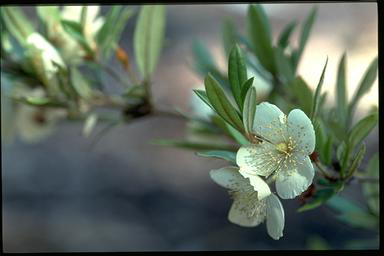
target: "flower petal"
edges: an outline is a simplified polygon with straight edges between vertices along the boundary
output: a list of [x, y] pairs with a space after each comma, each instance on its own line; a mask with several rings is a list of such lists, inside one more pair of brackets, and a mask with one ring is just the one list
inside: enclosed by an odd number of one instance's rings
[[270, 236], [274, 239], [277, 240], [281, 237], [283, 236], [284, 222], [285, 224], [284, 210], [282, 205], [278, 197], [273, 194], [271, 194], [266, 200], [266, 219], [267, 231]]
[[299, 109], [294, 109], [289, 113], [288, 118], [288, 133], [296, 145], [295, 151], [301, 152], [305, 155], [310, 155], [314, 151], [315, 147], [315, 132], [311, 121], [304, 112]]
[[241, 197], [234, 201], [228, 214], [229, 221], [235, 224], [245, 227], [253, 227], [258, 225], [265, 220], [266, 212], [266, 204], [265, 200], [261, 201], [257, 201], [257, 199], [253, 200], [249, 200], [249, 198], [245, 197]]
[[248, 181], [240, 174], [237, 167], [229, 166], [228, 167], [224, 167], [220, 169], [211, 170], [210, 173], [210, 177], [219, 185], [229, 189], [240, 190], [242, 190], [250, 186]]
[[291, 199], [297, 196], [306, 190], [313, 181], [314, 173], [314, 169], [310, 159], [307, 155], [303, 161], [297, 162], [295, 164], [291, 164], [289, 169], [282, 169], [279, 173], [276, 182], [276, 191], [281, 198], [286, 199]]
[[243, 174], [244, 173], [248, 173], [254, 175], [267, 176], [273, 172], [278, 167], [279, 163], [279, 154], [276, 150], [275, 146], [267, 142], [263, 142], [257, 145], [245, 146], [241, 147], [238, 151], [236, 157], [236, 162]]
[[257, 193], [257, 196], [258, 200], [262, 200], [263, 199], [271, 194], [271, 191], [268, 185], [263, 179], [258, 176], [257, 175], [248, 173], [241, 170], [240, 169], [240, 174], [244, 176], [242, 177], [249, 178], [250, 182], [250, 183], [254, 189]]
[[286, 115], [276, 106], [266, 102], [264, 102], [257, 105], [256, 109], [254, 122], [253, 127], [253, 132], [265, 138], [275, 144], [279, 143], [285, 140], [287, 134], [287, 130]]

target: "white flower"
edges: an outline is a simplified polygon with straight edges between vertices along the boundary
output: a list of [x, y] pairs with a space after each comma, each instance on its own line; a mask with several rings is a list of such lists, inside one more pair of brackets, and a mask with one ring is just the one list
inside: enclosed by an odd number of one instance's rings
[[242, 175], [251, 179], [256, 175], [267, 176], [273, 174], [276, 179], [276, 190], [278, 195], [284, 199], [291, 199], [305, 191], [312, 182], [314, 175], [314, 169], [309, 156], [314, 151], [315, 145], [315, 133], [311, 122], [304, 112], [298, 109], [292, 110], [287, 117], [279, 108], [272, 104], [264, 102], [256, 107], [255, 117], [253, 127], [253, 133], [259, 137], [263, 138], [261, 143], [241, 147], [237, 153], [236, 161]]
[[56, 50], [43, 36], [38, 33], [31, 33], [27, 38], [27, 43], [33, 47], [41, 52], [42, 65], [43, 65], [45, 75], [46, 75], [47, 79], [49, 79], [58, 71], [58, 67], [53, 64], [53, 62], [65, 68], [66, 66], [60, 55]]
[[220, 169], [210, 171], [210, 175], [213, 180], [220, 185], [228, 189], [234, 201], [230, 209], [228, 216], [229, 221], [235, 224], [246, 227], [254, 227], [266, 220], [267, 230], [268, 233], [272, 238], [277, 240], [283, 236], [284, 222], [284, 210], [277, 196], [272, 194], [267, 184], [259, 177], [253, 179], [253, 185], [256, 189], [256, 192], [250, 184], [248, 179], [243, 177], [239, 172], [237, 167], [225, 167]]

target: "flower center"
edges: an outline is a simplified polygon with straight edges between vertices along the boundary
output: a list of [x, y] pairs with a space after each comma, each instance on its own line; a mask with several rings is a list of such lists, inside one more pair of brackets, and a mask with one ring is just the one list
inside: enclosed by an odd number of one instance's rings
[[288, 147], [286, 143], [284, 142], [277, 144], [276, 147], [277, 150], [284, 153], [287, 153]]

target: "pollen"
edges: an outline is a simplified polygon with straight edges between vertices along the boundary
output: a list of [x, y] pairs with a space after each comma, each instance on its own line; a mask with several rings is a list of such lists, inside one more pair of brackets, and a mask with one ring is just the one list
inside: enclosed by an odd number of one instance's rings
[[288, 149], [288, 147], [286, 143], [282, 142], [283, 143], [280, 143], [276, 145], [276, 149], [281, 152], [287, 153]]

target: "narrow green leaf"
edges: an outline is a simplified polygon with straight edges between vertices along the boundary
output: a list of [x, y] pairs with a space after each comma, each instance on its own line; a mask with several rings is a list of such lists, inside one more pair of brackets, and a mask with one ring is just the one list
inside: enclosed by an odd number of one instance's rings
[[299, 107], [309, 116], [311, 113], [313, 101], [313, 93], [312, 91], [307, 84], [302, 78], [303, 77], [297, 76], [299, 77], [296, 77], [292, 84], [291, 88], [294, 93], [295, 97], [298, 102]]
[[313, 200], [311, 202], [307, 203], [299, 208], [297, 212], [301, 212], [309, 210], [316, 208], [320, 206], [333, 196], [335, 194], [335, 190], [332, 188], [327, 188], [325, 189], [319, 190], [315, 195]]
[[71, 75], [71, 83], [73, 87], [79, 96], [85, 99], [88, 99], [92, 97], [92, 90], [84, 77], [75, 67], [71, 68], [70, 77]]
[[324, 162], [324, 150], [326, 143], [326, 139], [325, 128], [322, 120], [320, 119], [316, 119], [314, 123], [314, 125], [316, 140], [315, 151], [319, 152], [319, 155], [322, 162]]
[[344, 127], [347, 116], [347, 97], [346, 76], [346, 53], [344, 53], [340, 61], [338, 68], [337, 80], [336, 89], [336, 101], [338, 116], [339, 121], [340, 121]]
[[245, 62], [244, 57], [240, 48], [237, 44], [232, 48], [230, 55], [229, 54], [228, 69], [228, 76], [230, 83], [231, 89], [234, 97], [240, 109], [242, 109], [241, 88], [243, 84], [247, 79], [247, 71]]
[[93, 52], [83, 34], [83, 30], [81, 24], [70, 20], [61, 20], [61, 23], [65, 31], [74, 39], [90, 54], [94, 53]]
[[246, 146], [250, 144], [250, 143], [241, 133], [226, 122], [225, 121], [225, 125], [228, 132], [233, 139], [238, 143], [243, 146]]
[[205, 91], [196, 89], [194, 90], [193, 90], [201, 100], [214, 110], [215, 110], [211, 103], [210, 102]]
[[288, 59], [285, 55], [283, 51], [280, 47], [274, 47], [273, 50], [273, 57], [275, 58], [275, 62], [277, 67], [278, 73], [280, 76], [280, 78], [284, 84], [288, 84], [291, 83], [294, 78], [294, 74]]
[[359, 85], [357, 90], [352, 98], [350, 105], [349, 103], [348, 116], [348, 125], [352, 121], [353, 115], [357, 104], [363, 95], [369, 91], [373, 84], [376, 79], [378, 66], [378, 58], [376, 57], [371, 63], [367, 69]]
[[303, 52], [308, 39], [317, 13], [317, 8], [315, 7], [314, 6], [304, 22], [302, 26], [301, 32], [300, 34], [299, 47], [296, 54], [293, 67], [293, 69], [295, 72], [299, 63], [300, 58]]
[[122, 8], [122, 6], [118, 5], [113, 5], [106, 16], [105, 21], [100, 29], [97, 33], [96, 38], [98, 45], [104, 46], [106, 43], [110, 35], [114, 25], [117, 21], [119, 17], [119, 14]]
[[31, 23], [23, 13], [19, 7], [14, 6], [11, 6], [7, 7], [1, 7], [1, 15], [2, 19], [4, 22], [7, 29], [18, 41], [21, 45], [22, 45], [26, 44], [26, 40], [29, 35], [34, 32], [35, 32], [35, 28], [33, 27]]
[[328, 57], [327, 57], [322, 73], [318, 84], [316, 89], [313, 101], [313, 103], [311, 115], [311, 120], [313, 120], [316, 116], [316, 114], [318, 107], [319, 98], [321, 90], [323, 84], [324, 76], [328, 61]]
[[46, 24], [48, 26], [51, 24], [52, 20], [55, 21], [59, 21], [60, 19], [60, 11], [58, 6], [37, 6], [37, 13], [41, 20], [43, 20]]
[[238, 114], [230, 102], [227, 98], [224, 92], [221, 88], [217, 81], [209, 74], [204, 81], [207, 96], [210, 102], [218, 114], [226, 121], [241, 132], [243, 131], [243, 127], [242, 122]]
[[137, 62], [138, 68], [142, 75], [144, 79], [148, 79], [153, 73], [155, 69], [163, 44], [165, 28], [165, 6], [159, 5], [146, 5], [141, 7], [141, 8], [134, 32], [134, 46], [135, 58]]
[[245, 98], [243, 112], [243, 121], [246, 134], [250, 134], [252, 132], [253, 128], [254, 119], [256, 110], [256, 103], [257, 105], [256, 98], [256, 91], [255, 87], [251, 87], [248, 91], [248, 92]]
[[349, 139], [349, 143], [351, 146], [353, 148], [361, 142], [363, 141], [363, 140], [371, 131], [376, 125], [378, 121], [378, 113], [376, 112], [374, 113], [369, 115], [359, 121], [351, 130], [348, 137]]
[[80, 22], [81, 27], [84, 28], [87, 16], [88, 8], [88, 6], [83, 6], [81, 11]]
[[332, 155], [333, 143], [333, 136], [329, 135], [327, 139], [326, 143], [324, 147], [324, 162], [326, 165], [330, 165], [331, 163], [332, 158], [333, 154]]
[[[377, 216], [379, 216], [379, 183], [372, 183], [366, 182], [362, 184], [363, 192], [363, 193], [365, 197], [369, 208], [371, 212]], [[378, 153], [375, 153], [375, 154], [370, 160], [367, 165], [366, 170], [365, 172], [368, 177], [379, 178], [379, 157]]]
[[357, 169], [360, 165], [366, 151], [366, 147], [364, 143], [360, 146], [359, 150], [353, 159], [348, 171], [347, 176], [352, 176], [353, 174]]
[[355, 228], [378, 229], [379, 225], [378, 218], [370, 214], [363, 212], [348, 212], [336, 217], [338, 218], [337, 219]]
[[295, 20], [286, 25], [285, 27], [280, 34], [278, 40], [278, 46], [283, 50], [288, 46], [290, 37], [295, 28], [297, 24], [297, 21]]
[[231, 151], [218, 150], [214, 150], [212, 151], [202, 151], [195, 153], [199, 156], [211, 158], [216, 158], [223, 159], [230, 162], [234, 164], [236, 164], [236, 153]]
[[254, 5], [250, 5], [247, 16], [248, 27], [248, 33], [252, 43], [252, 48], [254, 52], [258, 59], [265, 69], [274, 75], [276, 74], [276, 66], [272, 48], [271, 35], [269, 24], [264, 11], [261, 5], [258, 4]]
[[336, 195], [327, 201], [327, 206], [328, 206], [334, 209], [343, 214], [343, 213], [354, 212], [364, 212], [363, 208], [361, 207], [357, 204], [353, 202], [352, 201], [338, 195]]
[[189, 142], [191, 141], [172, 139], [174, 140], [168, 139], [170, 140], [164, 139], [158, 139], [160, 140], [156, 140], [152, 141], [152, 144], [163, 146], [169, 146], [187, 149], [198, 150], [221, 150], [236, 151], [236, 147], [235, 149], [232, 145], [222, 144], [217, 144], [203, 143]]
[[251, 87], [252, 87], [254, 79], [254, 77], [249, 78], [247, 81], [245, 81], [241, 87], [241, 92], [242, 106], [244, 106], [244, 103], [246, 95]]

